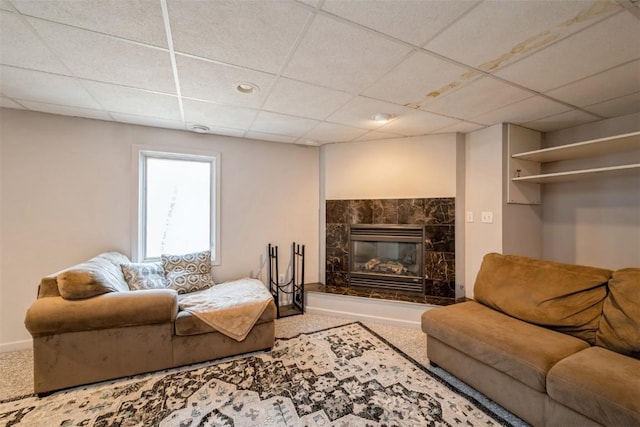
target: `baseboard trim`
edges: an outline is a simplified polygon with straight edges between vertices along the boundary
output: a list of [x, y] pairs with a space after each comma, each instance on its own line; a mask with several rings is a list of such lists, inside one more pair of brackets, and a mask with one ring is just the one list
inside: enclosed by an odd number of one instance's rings
[[413, 329], [421, 329], [421, 313], [435, 307], [429, 305], [367, 298], [333, 294], [307, 292], [306, 313], [372, 322]]
[[0, 353], [30, 349], [32, 348], [32, 340], [26, 340], [22, 341], [18, 341], [7, 343], [0, 343]]

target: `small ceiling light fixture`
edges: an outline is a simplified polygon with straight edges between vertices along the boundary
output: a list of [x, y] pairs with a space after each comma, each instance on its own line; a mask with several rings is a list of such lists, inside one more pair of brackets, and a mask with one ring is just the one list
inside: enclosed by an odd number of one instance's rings
[[191, 131], [202, 134], [207, 133], [210, 131], [210, 128], [204, 125], [199, 124], [195, 124], [190, 127]]
[[395, 115], [387, 113], [377, 113], [373, 116], [373, 120], [380, 123], [385, 123], [391, 120], [396, 117]]
[[259, 87], [256, 84], [248, 82], [238, 82], [234, 83], [235, 90], [243, 94], [251, 94], [255, 93], [259, 91]]

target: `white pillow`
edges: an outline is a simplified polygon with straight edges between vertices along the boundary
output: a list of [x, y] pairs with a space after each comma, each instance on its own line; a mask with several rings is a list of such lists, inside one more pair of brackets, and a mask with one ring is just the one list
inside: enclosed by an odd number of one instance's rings
[[211, 251], [204, 251], [200, 252], [192, 253], [181, 255], [161, 255], [163, 270], [168, 283], [168, 288], [176, 290], [179, 294], [183, 294], [205, 289], [214, 285], [211, 273]]
[[137, 263], [121, 264], [121, 268], [125, 279], [131, 290], [158, 289], [167, 287], [168, 282], [164, 274], [164, 270], [161, 262], [155, 262], [151, 263]]

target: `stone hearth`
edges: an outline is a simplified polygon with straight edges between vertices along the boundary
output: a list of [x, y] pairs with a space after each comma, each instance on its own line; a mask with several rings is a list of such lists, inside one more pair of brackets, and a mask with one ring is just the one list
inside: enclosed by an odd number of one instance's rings
[[339, 288], [349, 289], [348, 277], [349, 247], [348, 229], [350, 224], [420, 225], [425, 227], [424, 267], [425, 283], [425, 296], [440, 298], [455, 299], [455, 198], [423, 198], [419, 199], [379, 199], [357, 200], [326, 200], [326, 273], [325, 282], [328, 288], [340, 290]]

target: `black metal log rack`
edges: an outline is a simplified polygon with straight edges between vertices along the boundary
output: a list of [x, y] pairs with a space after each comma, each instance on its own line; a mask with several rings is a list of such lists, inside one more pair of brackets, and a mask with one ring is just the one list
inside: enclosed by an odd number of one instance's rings
[[[285, 317], [302, 314], [304, 313], [304, 260], [305, 246], [293, 242], [291, 248], [292, 257], [291, 260], [291, 279], [284, 283], [279, 283], [278, 250], [278, 246], [268, 245], [269, 267], [268, 271], [269, 275], [269, 289], [274, 299], [275, 304], [277, 308], [277, 318]], [[288, 304], [280, 305], [281, 296]], [[290, 295], [290, 299], [284, 297]]]

